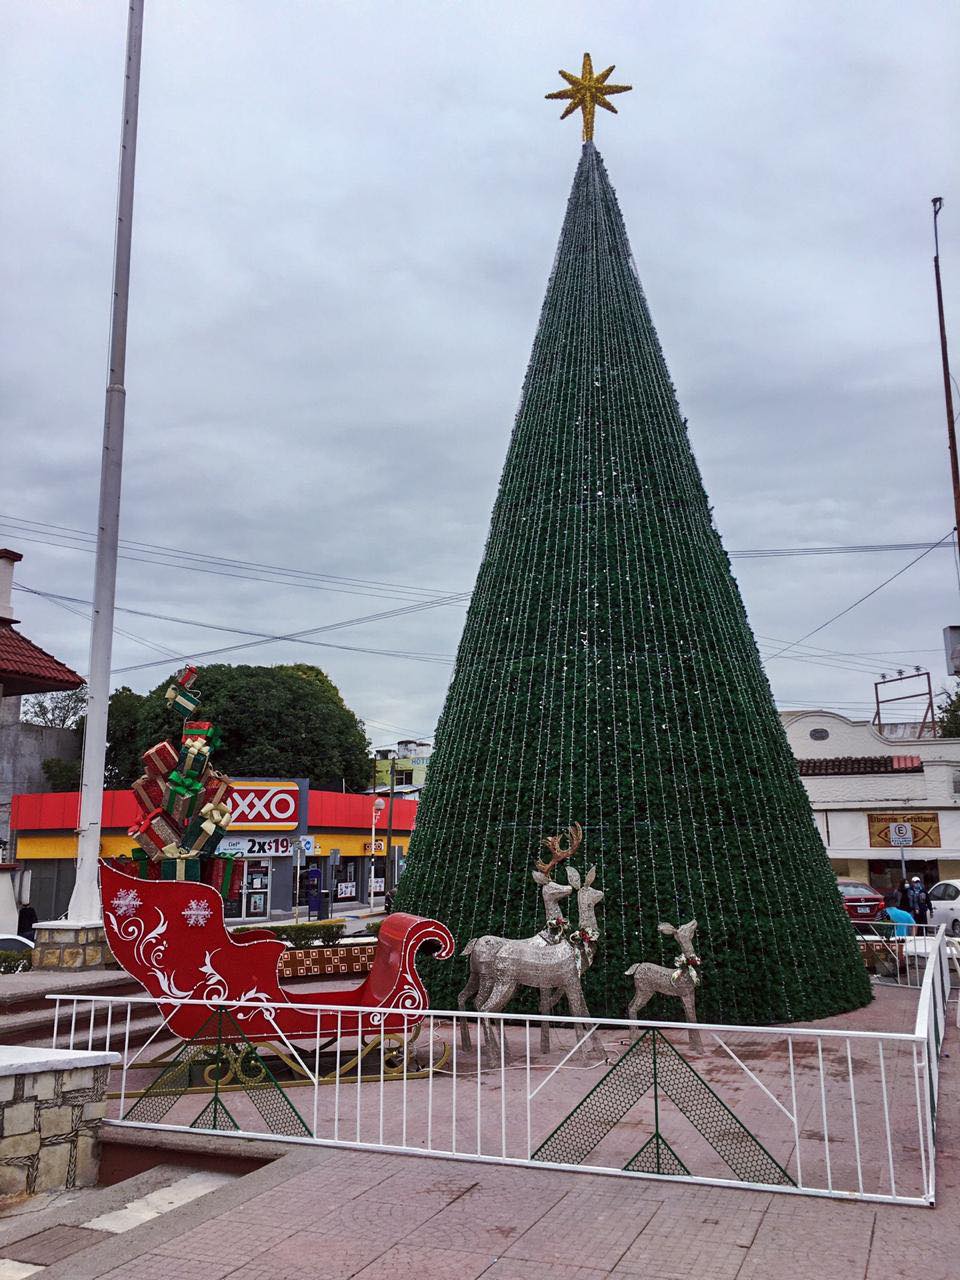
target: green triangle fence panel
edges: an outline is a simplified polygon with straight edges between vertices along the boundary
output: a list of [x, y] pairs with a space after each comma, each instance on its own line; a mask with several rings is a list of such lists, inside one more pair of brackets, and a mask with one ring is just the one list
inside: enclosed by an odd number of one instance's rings
[[644, 1144], [636, 1154], [623, 1168], [627, 1171], [660, 1175], [689, 1176], [691, 1172], [662, 1136], [656, 1131]]
[[[582, 1164], [589, 1154], [651, 1088], [654, 1092], [654, 1146], [649, 1139], [623, 1168], [632, 1171], [674, 1173], [674, 1168], [656, 1167], [661, 1161], [661, 1091], [712, 1147], [740, 1181], [766, 1185], [795, 1185], [793, 1179], [662, 1033], [651, 1029], [643, 1033], [534, 1152], [531, 1159], [566, 1164]], [[678, 1162], [683, 1173], [689, 1172], [669, 1145], [665, 1163]]]
[[148, 1125], [159, 1124], [178, 1101], [200, 1082], [213, 1088], [213, 1096], [190, 1126], [195, 1128], [240, 1129], [221, 1095], [222, 1088], [229, 1083], [242, 1091], [255, 1108], [270, 1134], [293, 1136], [310, 1136], [310, 1130], [256, 1047], [247, 1037], [229, 1012], [219, 1007], [191, 1039], [183, 1044], [172, 1059], [134, 1102], [122, 1118], [127, 1121]]
[[589, 1154], [654, 1083], [653, 1032], [647, 1030], [621, 1056], [617, 1062], [597, 1083], [577, 1106], [554, 1130], [532, 1155], [531, 1159], [566, 1164], [581, 1164]]
[[[600, 942], [583, 987], [593, 1017], [622, 1017], [632, 991], [624, 970], [640, 959], [672, 966], [676, 949], [657, 932], [657, 923], [698, 919], [703, 982], [696, 995], [700, 1019], [735, 1024], [810, 1020], [867, 1004], [871, 990], [724, 551], [639, 279], [616, 197], [598, 151], [588, 142], [576, 172], [474, 592], [470, 603], [396, 906], [446, 921], [460, 945], [478, 936], [531, 937], [541, 926], [539, 893], [530, 876], [541, 838], [579, 820], [586, 835], [579, 862], [598, 866]], [[424, 965], [434, 1007], [452, 1008], [466, 977], [464, 964]], [[671, 1017], [676, 1009], [660, 997], [649, 1015]]]
[[239, 1130], [239, 1126], [218, 1094], [207, 1104], [189, 1127], [197, 1129], [209, 1129], [228, 1132]]

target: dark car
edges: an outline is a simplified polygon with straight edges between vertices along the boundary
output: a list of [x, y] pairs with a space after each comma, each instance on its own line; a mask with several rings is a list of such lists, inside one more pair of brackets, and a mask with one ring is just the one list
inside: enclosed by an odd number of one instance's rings
[[858, 881], [842, 879], [838, 879], [838, 887], [847, 913], [853, 921], [862, 921], [869, 922], [877, 920], [884, 907], [884, 897], [868, 885]]

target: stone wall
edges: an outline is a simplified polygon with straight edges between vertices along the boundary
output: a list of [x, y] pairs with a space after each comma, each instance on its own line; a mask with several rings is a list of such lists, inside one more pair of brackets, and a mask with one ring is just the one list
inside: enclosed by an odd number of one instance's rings
[[96, 1185], [99, 1161], [99, 1131], [105, 1108], [107, 1081], [111, 1063], [120, 1059], [114, 1054], [4, 1047], [0, 1053], [0, 1196]]
[[48, 921], [38, 923], [35, 932], [35, 947], [32, 958], [32, 968], [37, 969], [68, 969], [77, 970], [113, 967], [116, 963], [107, 945], [103, 927], [97, 924], [67, 926], [64, 922]]

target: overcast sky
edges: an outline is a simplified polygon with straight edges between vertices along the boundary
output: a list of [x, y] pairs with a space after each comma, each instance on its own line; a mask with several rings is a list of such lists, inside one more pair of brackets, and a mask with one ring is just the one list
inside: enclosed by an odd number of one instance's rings
[[[616, 100], [619, 117], [599, 113], [597, 140], [618, 193], [642, 279], [727, 549], [937, 541], [953, 526], [933, 281], [930, 197], [946, 198], [941, 222], [948, 325], [960, 335], [960, 198], [956, 146], [959, 18], [949, 2], [698, 2], [369, 3], [362, 0], [146, 0], [127, 380], [127, 427], [121, 537], [131, 541], [403, 588], [285, 577], [219, 564], [215, 573], [121, 560], [117, 603], [170, 618], [272, 634], [325, 626], [472, 587], [579, 148], [579, 125], [542, 98], [587, 50], [635, 91]], [[45, 525], [91, 532], [96, 523], [126, 12], [124, 0], [4, 0], [0, 41], [0, 542], [24, 552], [18, 582], [89, 602], [94, 557]], [[767, 666], [781, 706], [826, 705], [864, 714], [878, 672], [922, 662], [944, 683], [941, 627], [960, 620], [952, 553], [937, 549], [810, 643], [848, 656], [849, 669], [783, 656]], [[844, 608], [918, 554], [904, 552], [734, 561], [760, 646], [770, 654]], [[229, 655], [237, 662], [315, 661], [332, 676], [377, 743], [432, 733], [449, 677], [449, 664], [298, 643], [263, 644]], [[118, 613], [116, 682], [152, 688], [183, 654], [243, 642], [242, 635]], [[325, 643], [452, 658], [464, 621], [462, 602], [317, 634]], [[15, 608], [29, 637], [83, 672], [89, 643], [83, 608], [16, 593]]]

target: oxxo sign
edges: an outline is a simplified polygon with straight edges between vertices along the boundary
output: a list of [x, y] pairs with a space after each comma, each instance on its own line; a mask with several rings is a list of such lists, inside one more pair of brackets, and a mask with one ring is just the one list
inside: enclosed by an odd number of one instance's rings
[[302, 798], [300, 784], [294, 780], [279, 781], [275, 780], [255, 781], [235, 781], [232, 802], [232, 815], [229, 832], [262, 831], [290, 832], [298, 830], [301, 825], [301, 810]]

